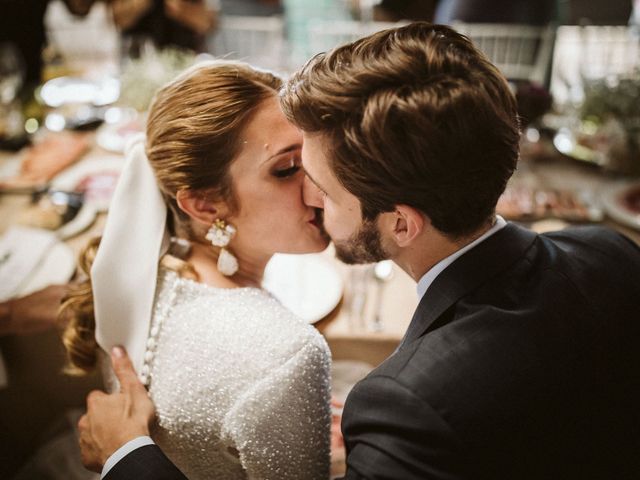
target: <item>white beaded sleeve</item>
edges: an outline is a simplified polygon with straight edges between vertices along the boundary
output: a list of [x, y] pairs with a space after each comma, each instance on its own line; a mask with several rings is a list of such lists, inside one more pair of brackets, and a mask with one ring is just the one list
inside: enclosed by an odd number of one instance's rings
[[229, 445], [228, 452], [236, 450], [248, 478], [254, 480], [298, 480], [302, 478], [310, 480], [325, 480], [329, 479], [330, 450], [330, 353], [322, 337], [317, 334], [311, 336], [308, 343], [284, 364], [250, 387], [235, 403], [226, 416], [223, 425], [223, 437]]

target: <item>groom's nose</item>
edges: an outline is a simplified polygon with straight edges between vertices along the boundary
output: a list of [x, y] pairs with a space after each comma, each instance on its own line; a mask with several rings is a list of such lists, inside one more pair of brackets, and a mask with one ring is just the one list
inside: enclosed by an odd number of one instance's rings
[[318, 208], [324, 208], [324, 198], [323, 194], [317, 186], [305, 175], [303, 183], [303, 200], [306, 205], [311, 207]]

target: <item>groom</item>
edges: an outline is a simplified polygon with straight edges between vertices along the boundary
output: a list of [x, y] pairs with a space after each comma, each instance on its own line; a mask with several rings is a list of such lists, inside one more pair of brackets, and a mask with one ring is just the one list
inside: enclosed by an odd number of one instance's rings
[[[316, 57], [292, 78], [280, 96], [284, 113], [304, 132], [303, 162], [306, 173], [305, 202], [324, 211], [324, 222], [342, 260], [353, 263], [392, 259], [417, 281], [421, 301], [398, 350], [353, 389], [345, 405], [342, 426], [348, 455], [346, 479], [505, 479], [638, 479], [640, 458], [640, 248], [615, 232], [587, 227], [538, 236], [495, 215], [495, 205], [517, 164], [519, 135], [516, 105], [503, 76], [463, 37], [445, 27], [418, 23], [376, 34]], [[88, 399], [88, 413], [79, 423], [85, 464], [103, 468], [107, 479], [175, 479], [184, 478], [147, 436], [154, 409], [122, 350], [116, 350], [112, 360], [123, 387], [120, 394], [92, 393]]]

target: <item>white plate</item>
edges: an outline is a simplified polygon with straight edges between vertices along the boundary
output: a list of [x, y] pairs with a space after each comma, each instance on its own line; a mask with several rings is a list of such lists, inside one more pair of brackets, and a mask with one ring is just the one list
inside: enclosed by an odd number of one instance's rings
[[56, 242], [50, 249], [48, 253], [34, 270], [17, 293], [16, 296], [24, 296], [39, 290], [53, 284], [62, 284], [68, 282], [74, 274], [76, 267], [76, 260], [74, 252], [69, 246], [60, 242]]
[[282, 304], [304, 320], [310, 323], [314, 323], [320, 320], [330, 313], [339, 303], [342, 297], [344, 285], [342, 277], [329, 258], [322, 254], [291, 255], [287, 254], [275, 254], [266, 267], [263, 283], [263, 287], [274, 295]]
[[[65, 170], [54, 178], [51, 183], [51, 188], [68, 191], [74, 191], [81, 181], [91, 175], [97, 175], [101, 173], [108, 173], [113, 172], [120, 173], [124, 165], [125, 159], [121, 157], [98, 157], [85, 159], [77, 163]], [[84, 201], [91, 204], [100, 212], [107, 211], [111, 197], [97, 197], [86, 196]], [[111, 189], [111, 194], [115, 188], [115, 179]]]
[[22, 161], [22, 155], [19, 153], [13, 154], [5, 152], [2, 152], [2, 158], [0, 158], [0, 182], [10, 179], [19, 175]]
[[96, 143], [106, 151], [123, 154], [128, 142], [132, 137], [144, 132], [144, 127], [139, 119], [133, 118], [128, 115], [123, 121], [115, 123], [106, 123], [100, 127], [96, 135]]
[[577, 140], [575, 135], [569, 128], [561, 128], [553, 139], [553, 144], [558, 151], [564, 155], [573, 159], [599, 165], [604, 165], [606, 160], [602, 153], [580, 144]]
[[633, 183], [629, 183], [617, 184], [605, 191], [602, 197], [603, 206], [608, 215], [614, 220], [630, 227], [640, 229], [640, 214], [632, 210], [625, 206], [622, 197], [631, 190], [636, 190], [640, 189], [640, 183], [637, 182]]
[[118, 79], [110, 77], [106, 77], [100, 80], [94, 80], [71, 77], [57, 77], [45, 83], [40, 92], [40, 96], [46, 105], [53, 107], [59, 107], [70, 103], [77, 104], [92, 104], [98, 106], [107, 105], [114, 102], [119, 98], [120, 92], [120, 83]]
[[85, 202], [72, 220], [64, 224], [54, 232], [60, 240], [66, 240], [88, 229], [94, 222], [97, 216], [98, 211], [94, 205]]

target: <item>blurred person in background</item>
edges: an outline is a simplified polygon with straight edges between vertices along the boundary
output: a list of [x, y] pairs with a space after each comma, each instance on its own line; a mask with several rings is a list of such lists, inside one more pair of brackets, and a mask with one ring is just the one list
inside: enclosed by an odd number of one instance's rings
[[280, 0], [221, 0], [220, 4], [221, 8], [220, 9], [222, 14], [227, 15], [261, 16], [265, 16], [278, 15], [283, 13], [283, 8]]
[[630, 17], [634, 0], [628, 0], [612, 2], [605, 0], [543, 0], [535, 2], [524, 0], [439, 0], [434, 19], [435, 23], [449, 24], [456, 21], [471, 23], [511, 23], [537, 25], [544, 25], [552, 21], [572, 25], [578, 24], [617, 25], [623, 25]]
[[121, 31], [124, 39], [149, 38], [158, 47], [163, 48], [171, 46], [200, 52], [205, 50], [205, 40], [207, 33], [211, 32], [216, 26], [219, 7], [219, 0], [111, 0], [114, 22]]
[[[40, 84], [42, 71], [42, 51], [47, 42], [44, 19], [49, 0], [0, 0], [0, 43], [10, 43], [16, 46], [20, 53], [24, 64], [24, 89]], [[89, 12], [95, 0], [63, 0], [69, 11], [75, 15], [84, 16]]]
[[423, 20], [426, 21], [433, 21], [437, 0], [382, 0], [375, 6], [374, 13], [374, 19], [379, 21]]
[[440, 0], [435, 11], [434, 23], [449, 24], [456, 21], [471, 23], [511, 23], [535, 25], [545, 25], [556, 17], [557, 0], [541, 0], [534, 2], [527, 0]]
[[52, 285], [31, 294], [0, 303], [0, 433], [0, 478], [16, 480], [89, 480], [83, 470], [77, 450], [77, 440], [73, 427], [85, 397], [91, 389], [100, 388], [102, 384], [98, 376], [74, 378], [63, 375], [64, 353], [60, 338], [60, 332], [67, 320], [57, 317], [61, 301], [68, 291], [68, 285]]
[[62, 300], [68, 291], [68, 285], [52, 285], [23, 297], [11, 299], [0, 303], [0, 336], [9, 335], [24, 335], [44, 332], [62, 325], [58, 318], [58, 310]]
[[66, 323], [66, 318], [58, 316], [61, 301], [69, 291], [69, 285], [51, 285], [27, 295], [0, 302], [0, 432], [0, 478], [17, 480], [48, 479], [86, 480], [81, 471], [81, 463], [75, 448], [77, 441], [73, 432], [73, 411], [81, 406], [83, 398], [90, 390], [101, 385], [97, 376], [80, 379], [65, 377], [61, 371], [64, 359], [60, 338], [60, 334]]
[[633, 0], [632, 12], [629, 21], [629, 23], [633, 25], [640, 26], [640, 0]]
[[561, 23], [572, 25], [625, 25], [628, 21], [632, 11], [632, 5], [634, 0], [620, 0], [616, 1], [602, 0], [558, 0], [559, 6], [563, 14]]

